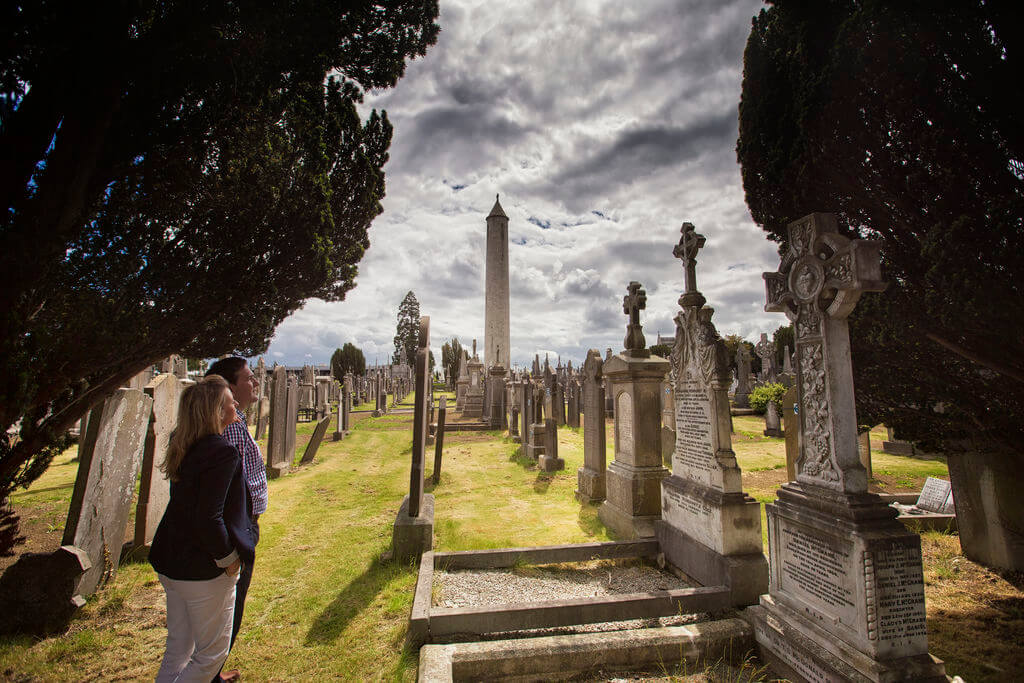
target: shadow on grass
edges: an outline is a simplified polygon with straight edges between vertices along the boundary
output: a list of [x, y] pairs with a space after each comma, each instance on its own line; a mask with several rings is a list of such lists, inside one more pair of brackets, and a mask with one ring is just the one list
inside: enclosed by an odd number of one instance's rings
[[543, 494], [547, 492], [554, 475], [547, 472], [540, 472], [534, 482], [533, 487], [534, 492]]
[[606, 528], [598, 515], [598, 508], [601, 503], [587, 503], [580, 506], [578, 517], [578, 524], [581, 530], [589, 536], [596, 536]]
[[333, 642], [341, 636], [348, 624], [364, 610], [395, 576], [405, 571], [416, 571], [414, 566], [407, 567], [375, 557], [369, 568], [361, 575], [353, 579], [321, 613], [314, 621], [306, 635], [305, 645], [323, 644]]

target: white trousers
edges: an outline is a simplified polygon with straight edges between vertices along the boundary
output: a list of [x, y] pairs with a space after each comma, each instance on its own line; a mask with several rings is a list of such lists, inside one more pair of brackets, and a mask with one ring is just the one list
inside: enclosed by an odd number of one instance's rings
[[228, 655], [230, 647], [236, 586], [238, 575], [230, 576], [226, 574], [210, 580], [197, 581], [177, 580], [157, 574], [166, 594], [167, 631], [166, 652], [156, 678], [156, 682], [186, 682], [209, 683], [220, 670]]

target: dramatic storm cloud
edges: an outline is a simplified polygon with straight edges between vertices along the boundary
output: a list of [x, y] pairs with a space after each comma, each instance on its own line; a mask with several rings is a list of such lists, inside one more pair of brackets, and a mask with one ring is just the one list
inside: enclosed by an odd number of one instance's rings
[[721, 334], [738, 333], [751, 340], [785, 322], [781, 315], [764, 313], [762, 271], [777, 269], [776, 248], [752, 222], [745, 207], [735, 149], [744, 44], [759, 3], [754, 0], [626, 3], [561, 1], [502, 3], [465, 0], [441, 3], [441, 37], [425, 58], [412, 62], [396, 89], [368, 94], [364, 109], [386, 109], [395, 129], [382, 214], [374, 223], [355, 288], [342, 303], [311, 302], [280, 325], [267, 358], [289, 364], [327, 362], [333, 350], [348, 341], [363, 349], [369, 363], [387, 361], [393, 352], [397, 307], [408, 290], [416, 293], [423, 314], [431, 316], [431, 346], [439, 360], [441, 343], [455, 335], [468, 347], [474, 337], [483, 343], [485, 219], [498, 192], [509, 219], [512, 363], [527, 366], [536, 352], [580, 362], [589, 348], [621, 350], [625, 331], [622, 298], [630, 280], [642, 282], [649, 296], [642, 322], [650, 345], [659, 333], [671, 336], [683, 279], [682, 265], [671, 255], [683, 221], [692, 221], [708, 241], [698, 260], [698, 285], [716, 311], [714, 319]]

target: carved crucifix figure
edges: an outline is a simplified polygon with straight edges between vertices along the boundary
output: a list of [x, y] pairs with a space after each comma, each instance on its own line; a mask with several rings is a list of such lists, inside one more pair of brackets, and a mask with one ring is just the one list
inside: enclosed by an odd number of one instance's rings
[[650, 351], [645, 348], [646, 344], [639, 318], [640, 311], [646, 308], [646, 293], [639, 282], [631, 281], [628, 287], [628, 292], [623, 301], [623, 312], [629, 316], [629, 322], [627, 326], [627, 334], [624, 341], [626, 355], [634, 357], [646, 357], [650, 356]]
[[795, 323], [796, 367], [799, 406], [800, 452], [797, 464], [797, 481], [849, 493], [867, 492], [867, 475], [858, 457], [856, 419], [847, 317], [853, 310], [862, 292], [884, 290], [886, 285], [881, 281], [879, 243], [863, 240], [851, 240], [839, 235], [834, 214], [815, 213], [789, 224], [789, 249], [783, 257], [778, 272], [763, 274], [766, 284], [766, 312], [783, 312]]
[[679, 306], [703, 305], [705, 300], [696, 287], [696, 258], [699, 250], [705, 246], [706, 237], [696, 232], [695, 227], [692, 223], [687, 222], [682, 224], [680, 242], [673, 248], [673, 255], [683, 261], [685, 269], [685, 289], [679, 300]]

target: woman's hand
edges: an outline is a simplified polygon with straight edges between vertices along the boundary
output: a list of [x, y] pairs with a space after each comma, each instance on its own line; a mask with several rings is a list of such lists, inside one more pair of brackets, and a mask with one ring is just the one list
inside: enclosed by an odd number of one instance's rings
[[225, 573], [230, 576], [234, 576], [239, 573], [241, 564], [240, 560], [237, 560], [225, 568]]

